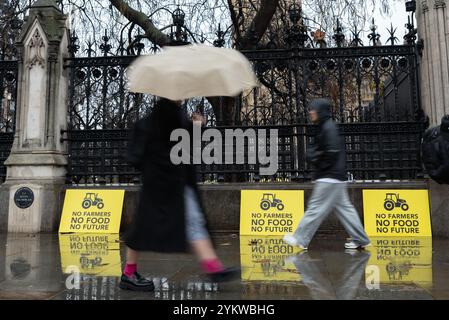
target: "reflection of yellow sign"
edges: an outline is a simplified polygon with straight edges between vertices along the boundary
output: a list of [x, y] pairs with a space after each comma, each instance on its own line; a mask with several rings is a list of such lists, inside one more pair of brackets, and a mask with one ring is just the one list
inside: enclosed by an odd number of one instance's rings
[[124, 190], [81, 190], [67, 190], [66, 192], [64, 204], [59, 231], [61, 233], [79, 232], [82, 233], [119, 233], [124, 195]]
[[299, 249], [290, 246], [282, 241], [282, 237], [262, 237], [240, 236], [240, 249], [242, 273], [242, 280], [247, 281], [301, 281], [300, 276], [294, 264], [286, 261], [287, 258], [298, 253]]
[[240, 235], [284, 235], [288, 233], [293, 233], [298, 225], [304, 213], [304, 192], [297, 190], [241, 190], [241, 197], [240, 228]]
[[369, 236], [389, 237], [393, 236], [400, 237], [431, 237], [431, 231], [429, 199], [427, 190], [363, 190], [363, 199], [365, 228]]
[[65, 273], [70, 273], [77, 269], [82, 274], [89, 274], [103, 276], [121, 276], [121, 266], [119, 234], [76, 234], [60, 234], [59, 238], [60, 246], [62, 270]]
[[[405, 283], [418, 283], [423, 286], [427, 286], [432, 284], [432, 240], [430, 237], [424, 238], [406, 238], [393, 237], [389, 238], [371, 238], [373, 246], [366, 249], [371, 252], [371, 256], [366, 273], [366, 280], [372, 284], [378, 280], [380, 284]], [[372, 266], [377, 267], [378, 279], [375, 279]]]

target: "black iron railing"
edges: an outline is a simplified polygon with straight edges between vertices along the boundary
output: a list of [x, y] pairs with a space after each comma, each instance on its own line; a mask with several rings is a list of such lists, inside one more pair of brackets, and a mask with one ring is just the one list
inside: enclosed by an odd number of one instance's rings
[[[206, 116], [209, 125], [284, 125], [298, 123], [307, 123], [308, 102], [317, 97], [329, 97], [334, 103], [333, 118], [342, 123], [413, 121], [422, 120], [423, 116], [419, 101], [419, 89], [417, 83], [418, 68], [417, 61], [418, 50], [414, 44], [398, 46], [394, 45], [387, 46], [329, 48], [320, 49], [302, 48], [247, 51], [243, 52], [251, 61], [260, 81], [261, 86], [231, 101], [220, 99], [212, 100], [203, 98], [187, 100], [185, 106], [188, 111], [200, 111]], [[126, 69], [137, 56], [99, 57], [67, 59], [67, 65], [71, 71], [69, 113], [70, 111], [70, 127], [75, 130], [124, 129], [132, 127], [136, 120], [147, 114], [157, 100], [149, 95], [130, 93], [127, 89]]]
[[[202, 182], [248, 182], [271, 181], [276, 182], [309, 181], [312, 176], [312, 170], [305, 161], [308, 145], [316, 130], [313, 125], [301, 124], [295, 125], [256, 127], [216, 127], [224, 135], [225, 130], [246, 129], [254, 130], [256, 139], [245, 139], [244, 164], [223, 164], [197, 165], [198, 180]], [[422, 178], [422, 171], [420, 155], [420, 143], [424, 126], [422, 122], [392, 122], [388, 123], [364, 123], [340, 124], [340, 130], [346, 141], [348, 178], [356, 180], [375, 180], [396, 179], [401, 180]], [[139, 183], [141, 174], [126, 162], [126, 151], [130, 130], [69, 130], [65, 135], [69, 145], [69, 183], [84, 184], [106, 183], [110, 184]], [[248, 164], [248, 150], [255, 147], [259, 138], [257, 129], [278, 129], [278, 170], [276, 174], [268, 177], [261, 176], [259, 164]], [[225, 160], [226, 141], [222, 140], [222, 164]], [[203, 143], [203, 147], [208, 143]]]
[[3, 182], [6, 176], [6, 169], [3, 162], [8, 158], [13, 142], [15, 126], [15, 121], [17, 94], [17, 76], [18, 68], [17, 61], [1, 61], [0, 62], [0, 183]]
[[13, 132], [3, 133], [0, 132], [0, 183], [4, 182], [4, 181], [6, 177], [6, 168], [4, 165], [5, 160], [7, 159], [10, 153], [14, 138], [14, 134]]
[[15, 127], [15, 118], [17, 86], [17, 76], [18, 68], [17, 61], [4, 61], [0, 60], [0, 133], [13, 132]]
[[[362, 180], [385, 179], [414, 179], [422, 176], [420, 150], [421, 135], [425, 127], [425, 117], [421, 107], [418, 80], [418, 59], [422, 49], [417, 42], [414, 24], [408, 25], [404, 44], [400, 46], [393, 27], [390, 31], [390, 38], [382, 46], [374, 23], [369, 36], [370, 44], [364, 47], [359, 32], [353, 32], [353, 40], [346, 41], [340, 24], [336, 30], [334, 48], [329, 43], [317, 42], [308, 36], [307, 28], [291, 29], [282, 45], [272, 41], [260, 45], [257, 50], [243, 51], [251, 62], [261, 85], [234, 98], [200, 98], [184, 101], [185, 112], [201, 112], [206, 119], [206, 127], [220, 130], [239, 129], [275, 128], [279, 130], [278, 149], [279, 172], [267, 179], [278, 181], [308, 181], [312, 176], [306, 160], [307, 145], [313, 134], [313, 127], [308, 120], [308, 105], [314, 98], [327, 97], [333, 101], [333, 115], [346, 139], [348, 164], [348, 177]], [[139, 174], [127, 164], [124, 157], [129, 132], [138, 118], [148, 115], [157, 99], [150, 95], [130, 93], [127, 89], [126, 69], [137, 56], [133, 55], [113, 55], [109, 37], [104, 37], [97, 53], [89, 43], [86, 57], [76, 57], [78, 46], [74, 43], [70, 46], [73, 56], [65, 62], [70, 71], [69, 98], [69, 126], [62, 139], [69, 142], [68, 182], [73, 183], [133, 183], [138, 181]], [[260, 163], [252, 164], [218, 165], [198, 165], [199, 181], [261, 181], [265, 179], [259, 175]]]

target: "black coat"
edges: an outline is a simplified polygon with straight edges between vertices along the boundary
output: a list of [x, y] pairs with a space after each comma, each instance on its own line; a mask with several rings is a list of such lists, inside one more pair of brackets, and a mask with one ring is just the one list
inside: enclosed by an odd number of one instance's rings
[[143, 184], [140, 194], [139, 204], [132, 223], [125, 237], [125, 243], [129, 248], [139, 251], [172, 252], [185, 252], [189, 248], [186, 239], [184, 205], [184, 190], [187, 185], [194, 189], [202, 207], [196, 182], [196, 173], [193, 165], [174, 165], [170, 159], [170, 151], [177, 142], [170, 142], [170, 135], [173, 130], [183, 128], [191, 131], [192, 123], [187, 117], [181, 108], [172, 102], [162, 99], [157, 104], [149, 116], [137, 122], [130, 141], [128, 155], [129, 162], [135, 166], [142, 172]]
[[309, 162], [313, 165], [316, 170], [314, 176], [315, 179], [329, 178], [345, 181], [347, 180], [346, 173], [346, 154], [344, 137], [341, 135], [337, 126], [331, 117], [331, 106], [329, 101], [325, 99], [317, 99], [312, 102], [310, 107], [317, 111], [319, 119], [318, 128], [318, 132], [314, 139], [314, 143], [309, 147], [308, 158]]

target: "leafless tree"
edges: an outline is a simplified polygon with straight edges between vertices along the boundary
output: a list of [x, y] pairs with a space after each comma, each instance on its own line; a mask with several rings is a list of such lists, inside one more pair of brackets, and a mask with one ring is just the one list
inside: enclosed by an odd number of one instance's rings
[[[162, 47], [170, 43], [169, 33], [173, 25], [172, 16], [178, 7], [182, 9], [185, 15], [183, 20], [191, 41], [212, 43], [216, 40], [218, 27], [220, 26], [221, 38], [225, 45], [241, 50], [263, 47], [273, 39], [282, 46], [284, 30], [290, 26], [289, 12], [293, 5], [302, 10], [304, 21], [312, 29], [320, 29], [330, 40], [338, 17], [343, 26], [350, 27], [355, 26], [360, 30], [365, 29], [365, 24], [375, 10], [388, 11], [390, 0], [224, 0], [59, 0], [58, 3], [69, 16], [71, 27], [80, 40], [80, 52], [84, 53], [91, 47], [100, 46], [104, 34], [108, 37], [112, 49], [123, 48], [123, 44], [127, 44], [128, 53], [134, 53], [134, 43], [141, 40], [145, 45], [146, 50], [156, 47]], [[4, 0], [0, 6], [0, 31], [1, 51], [12, 54], [13, 40], [18, 31], [10, 26], [19, 25], [33, 1], [30, 0]], [[221, 124], [232, 124], [235, 115], [234, 100], [230, 98], [207, 98], [216, 114], [220, 112], [223, 116]], [[95, 54], [99, 50], [91, 50], [90, 54]]]
[[[82, 0], [57, 0], [65, 12], [69, 14], [73, 30], [76, 30], [80, 38], [94, 42], [100, 42], [105, 29], [112, 41], [126, 41], [138, 34], [143, 38], [158, 46], [166, 45], [169, 41], [166, 28], [172, 21], [172, 14], [178, 6], [185, 12], [185, 23], [193, 38], [198, 42], [203, 41], [212, 43], [216, 37], [216, 33], [219, 23], [225, 34], [228, 45], [241, 49], [254, 47], [261, 41], [268, 30], [276, 29], [276, 25], [284, 25], [288, 19], [288, 10], [293, 5], [301, 7], [309, 22], [311, 28], [318, 28], [331, 35], [337, 19], [348, 28], [355, 26], [360, 30], [364, 29], [367, 22], [375, 10], [388, 11], [390, 2], [398, 0], [237, 0]], [[0, 7], [2, 11], [0, 19], [0, 26], [8, 26], [12, 18], [22, 18], [33, 1], [29, 0], [4, 0]], [[5, 32], [10, 32], [7, 27], [1, 29]]]

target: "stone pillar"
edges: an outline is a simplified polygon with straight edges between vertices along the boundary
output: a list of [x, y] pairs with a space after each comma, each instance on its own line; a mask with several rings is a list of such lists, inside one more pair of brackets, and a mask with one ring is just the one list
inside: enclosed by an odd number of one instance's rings
[[[65, 181], [67, 159], [65, 147], [60, 141], [60, 130], [66, 128], [67, 118], [67, 88], [68, 84], [67, 71], [63, 68], [64, 58], [68, 57], [68, 45], [69, 33], [66, 26], [67, 16], [62, 13], [54, 0], [37, 0], [32, 6], [16, 44], [19, 52], [18, 98], [16, 114], [16, 129], [14, 142], [10, 156], [5, 163], [7, 170], [6, 182], [2, 186], [3, 193], [8, 192], [8, 227], [8, 232], [28, 232], [33, 233], [57, 230], [61, 209], [60, 191]], [[23, 197], [18, 205], [15, 196]], [[23, 191], [15, 195], [19, 188]], [[31, 205], [31, 198], [35, 199]]]
[[429, 118], [431, 126], [435, 126], [440, 124], [442, 116], [449, 113], [449, 12], [447, 5], [447, 0], [417, 0], [417, 11], [418, 33], [419, 39], [424, 41], [424, 46], [423, 55], [421, 61], [421, 75], [420, 80], [422, 104], [424, 111]]

